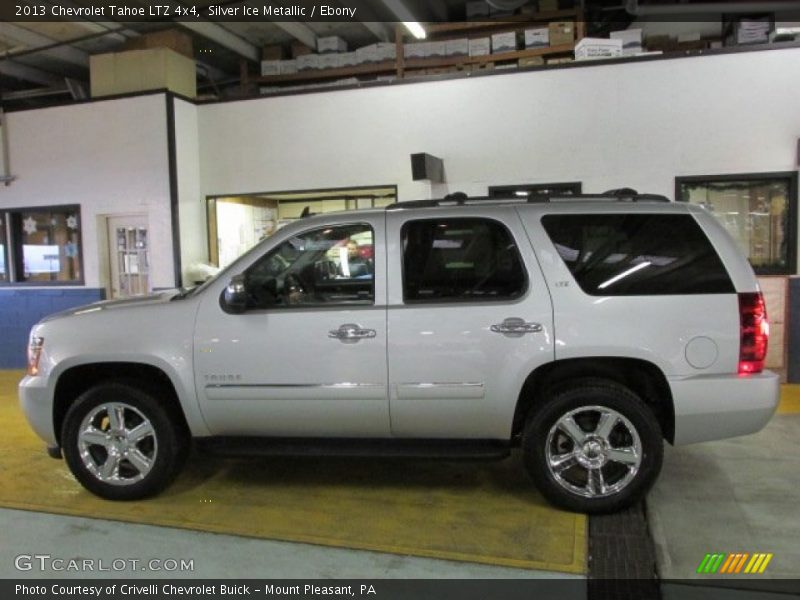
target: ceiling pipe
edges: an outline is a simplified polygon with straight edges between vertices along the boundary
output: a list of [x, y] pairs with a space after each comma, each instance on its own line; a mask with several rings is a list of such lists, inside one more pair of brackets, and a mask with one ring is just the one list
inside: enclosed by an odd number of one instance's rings
[[796, 1], [748, 2], [683, 4], [657, 5], [640, 5], [638, 0], [627, 0], [626, 10], [629, 14], [637, 16], [664, 16], [682, 14], [686, 15], [736, 13], [766, 13], [799, 11], [800, 7]]

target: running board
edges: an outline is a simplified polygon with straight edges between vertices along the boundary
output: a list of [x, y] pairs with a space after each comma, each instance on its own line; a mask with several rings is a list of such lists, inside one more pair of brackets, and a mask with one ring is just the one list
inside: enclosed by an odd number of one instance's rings
[[406, 439], [336, 438], [272, 438], [250, 437], [211, 437], [207, 438], [196, 438], [195, 442], [202, 451], [225, 456], [320, 456], [353, 457], [401, 457], [446, 459], [493, 460], [502, 459], [510, 455], [510, 444], [495, 440]]

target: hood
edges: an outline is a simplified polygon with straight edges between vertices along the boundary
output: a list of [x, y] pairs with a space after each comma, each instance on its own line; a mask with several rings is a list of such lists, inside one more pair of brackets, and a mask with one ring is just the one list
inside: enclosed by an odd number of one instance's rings
[[40, 322], [40, 323], [81, 314], [85, 314], [108, 310], [115, 310], [130, 307], [138, 307], [150, 305], [162, 304], [170, 301], [181, 292], [179, 289], [170, 289], [158, 293], [131, 298], [101, 301], [72, 308], [46, 316]]

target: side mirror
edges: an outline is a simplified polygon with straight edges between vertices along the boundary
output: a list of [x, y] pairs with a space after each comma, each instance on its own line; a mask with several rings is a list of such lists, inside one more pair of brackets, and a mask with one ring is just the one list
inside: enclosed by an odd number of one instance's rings
[[237, 275], [232, 278], [224, 291], [221, 299], [222, 307], [226, 312], [237, 314], [245, 312], [247, 304], [247, 294], [245, 280], [243, 275]]

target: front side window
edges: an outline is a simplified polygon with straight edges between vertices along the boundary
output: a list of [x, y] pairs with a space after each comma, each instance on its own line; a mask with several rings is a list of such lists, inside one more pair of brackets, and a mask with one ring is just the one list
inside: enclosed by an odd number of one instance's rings
[[477, 217], [410, 221], [402, 227], [403, 259], [403, 286], [405, 302], [493, 301], [514, 299], [522, 295], [527, 285], [523, 264], [514, 240], [509, 231], [500, 222]]
[[18, 262], [17, 277], [19, 281], [42, 283], [54, 282], [65, 283], [75, 283], [83, 280], [80, 257], [81, 253], [80, 220], [77, 206], [68, 208], [32, 209], [11, 213], [16, 258]]
[[262, 309], [282, 307], [325, 306], [343, 304], [370, 305], [374, 303], [374, 237], [372, 229], [367, 224], [354, 224], [320, 228], [294, 236], [280, 244], [247, 270], [245, 274], [245, 283], [248, 295], [248, 309]]
[[796, 241], [792, 238], [794, 218], [793, 175], [781, 176], [770, 175], [736, 178], [729, 177], [691, 178], [677, 178], [677, 199], [702, 205], [715, 215], [734, 238], [756, 272], [763, 274], [785, 274], [794, 273], [793, 248]]
[[589, 295], [611, 296], [732, 293], [734, 289], [727, 272], [713, 247], [692, 215], [652, 214], [555, 214], [542, 217], [542, 224], [562, 259], [583, 291]]

